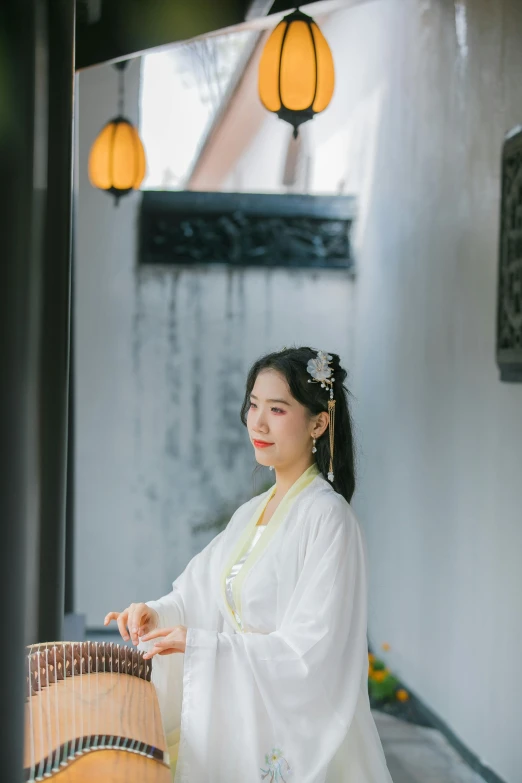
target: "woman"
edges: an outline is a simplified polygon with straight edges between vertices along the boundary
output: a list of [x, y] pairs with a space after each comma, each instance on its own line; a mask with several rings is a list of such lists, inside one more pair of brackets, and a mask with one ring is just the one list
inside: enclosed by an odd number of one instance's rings
[[274, 783], [292, 778], [296, 783], [391, 783], [391, 779], [369, 705], [367, 686], [367, 569], [365, 545], [350, 502], [355, 486], [352, 430], [344, 383], [346, 376], [337, 356], [305, 347], [285, 349], [258, 360], [249, 372], [241, 415], [259, 463], [275, 469], [275, 486], [240, 506], [226, 528], [195, 556], [173, 584], [173, 591], [158, 600], [131, 605], [121, 613], [108, 613], [105, 625], [116, 619], [123, 638], [138, 645], [153, 662], [153, 680], [156, 685], [176, 783], [249, 783], [259, 779]]

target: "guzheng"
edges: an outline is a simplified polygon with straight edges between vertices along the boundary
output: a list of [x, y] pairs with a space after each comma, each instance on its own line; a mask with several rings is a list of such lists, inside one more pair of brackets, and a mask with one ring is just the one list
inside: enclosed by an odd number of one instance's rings
[[103, 783], [171, 783], [169, 762], [156, 693], [151, 680], [151, 661], [144, 659], [140, 651], [124, 646], [86, 641], [82, 642], [60, 642], [29, 647], [27, 658], [27, 684], [25, 718], [24, 780], [30, 783], [56, 777], [56, 783], [85, 783], [92, 781]]

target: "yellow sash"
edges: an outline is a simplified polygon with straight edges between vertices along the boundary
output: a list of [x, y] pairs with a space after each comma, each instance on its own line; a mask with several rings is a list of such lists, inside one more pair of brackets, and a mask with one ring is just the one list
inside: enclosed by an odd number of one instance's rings
[[[310, 484], [320, 472], [317, 464], [313, 463], [294, 483], [287, 492], [267, 524], [267, 528], [250, 554], [233, 581], [232, 588], [237, 614], [241, 617], [241, 590], [246, 577], [253, 566], [265, 550], [286, 517], [293, 503], [301, 491]], [[226, 579], [232, 567], [242, 556], [246, 550], [253, 534], [257, 523], [260, 517], [275, 491], [277, 485], [274, 485], [266, 497], [258, 504], [253, 515], [240, 536], [222, 572], [221, 580], [221, 592], [224, 603], [229, 612], [230, 619], [234, 627], [240, 632], [242, 631], [227, 600], [226, 591]]]
[[174, 779], [178, 758], [180, 735], [180, 727], [178, 727], [167, 736], [167, 750], [169, 754], [170, 759], [171, 775], [173, 781]]

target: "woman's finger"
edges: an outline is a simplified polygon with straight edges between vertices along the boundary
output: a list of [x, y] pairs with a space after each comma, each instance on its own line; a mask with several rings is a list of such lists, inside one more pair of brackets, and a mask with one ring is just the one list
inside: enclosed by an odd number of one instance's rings
[[177, 640], [170, 635], [159, 640], [154, 643], [154, 648], [167, 648], [175, 646]]
[[153, 630], [154, 626], [154, 615], [153, 610], [146, 606], [141, 618], [138, 630], [138, 636], [141, 637], [146, 634]]
[[149, 659], [153, 657], [157, 654], [159, 653], [159, 648], [154, 647], [150, 650], [144, 653], [143, 656], [144, 659]]
[[127, 626], [128, 614], [127, 608], [124, 612], [120, 613], [117, 619], [118, 628], [121, 636], [126, 642], [129, 638], [126, 626]]
[[140, 625], [139, 625], [137, 633], [139, 638], [141, 639], [144, 635], [148, 633], [150, 629], [150, 622], [147, 622], [146, 619], [142, 618]]
[[172, 628], [158, 628], [160, 629], [155, 629], [146, 634], [142, 637], [142, 641], [147, 641], [151, 640], [155, 638], [168, 636], [173, 630]]
[[151, 609], [147, 605], [143, 603], [131, 604], [129, 611], [128, 627], [132, 640], [136, 646], [139, 642], [139, 637], [141, 636], [149, 630], [150, 618]]
[[174, 653], [178, 652], [174, 647], [170, 647], [166, 649], [163, 649], [155, 646], [153, 649], [143, 654], [143, 659], [149, 659], [157, 655], [165, 655]]
[[136, 604], [132, 603], [129, 608], [129, 614], [127, 622], [128, 630], [130, 634], [133, 644], [137, 645], [139, 641], [138, 636], [138, 628], [141, 621], [141, 617], [143, 604]]
[[111, 621], [116, 620], [117, 620], [120, 613], [118, 612], [109, 612], [106, 616], [104, 620], [104, 626], [108, 625]]
[[151, 629], [151, 625], [152, 611], [146, 604], [143, 603], [138, 606], [140, 606], [140, 610], [136, 619], [136, 624], [135, 624], [137, 636], [141, 637], [145, 634]]

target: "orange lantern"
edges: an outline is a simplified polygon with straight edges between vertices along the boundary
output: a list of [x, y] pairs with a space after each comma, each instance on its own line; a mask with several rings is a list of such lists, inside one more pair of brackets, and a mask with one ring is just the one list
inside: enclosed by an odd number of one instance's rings
[[92, 185], [113, 195], [117, 205], [121, 197], [139, 188], [145, 175], [146, 163], [144, 148], [136, 128], [128, 119], [123, 116], [124, 103], [123, 88], [123, 71], [127, 62], [122, 62], [115, 66], [120, 72], [120, 82], [119, 114], [105, 125], [98, 135], [91, 148], [88, 167], [89, 178]]
[[327, 42], [319, 28], [313, 19], [298, 9], [283, 18], [270, 35], [262, 53], [258, 75], [258, 90], [261, 101], [266, 108], [294, 127], [293, 137], [297, 137], [299, 125], [311, 119], [329, 105], [334, 89], [335, 78], [333, 58]]

